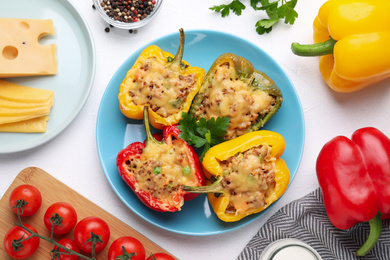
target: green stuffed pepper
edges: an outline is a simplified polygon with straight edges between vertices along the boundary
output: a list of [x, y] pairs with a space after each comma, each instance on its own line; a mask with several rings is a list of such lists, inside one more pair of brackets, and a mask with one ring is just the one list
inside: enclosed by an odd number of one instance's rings
[[275, 84], [273, 80], [264, 73], [255, 69], [250, 61], [231, 53], [225, 53], [216, 59], [205, 77], [200, 90], [194, 99], [190, 112], [197, 119], [203, 118], [207, 119], [221, 117], [230, 117], [230, 122], [225, 139], [229, 140], [242, 135], [248, 132], [255, 131], [262, 127], [278, 110], [281, 106], [283, 99], [282, 92]]

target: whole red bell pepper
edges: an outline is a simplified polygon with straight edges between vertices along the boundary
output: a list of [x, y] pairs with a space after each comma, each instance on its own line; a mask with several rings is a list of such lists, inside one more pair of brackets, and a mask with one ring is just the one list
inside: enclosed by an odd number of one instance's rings
[[[138, 142], [133, 143], [123, 149], [118, 153], [116, 162], [119, 173], [122, 178], [129, 186], [144, 204], [154, 210], [162, 212], [172, 212], [180, 210], [185, 200], [190, 200], [200, 195], [186, 192], [182, 189], [183, 185], [201, 186], [205, 185], [205, 178], [203, 174], [199, 159], [193, 147], [188, 145], [188, 143], [178, 137], [180, 132], [176, 125], [164, 127], [162, 135], [158, 134], [152, 135], [149, 122], [148, 107], [144, 107], [144, 120], [146, 139], [144, 143]], [[182, 168], [181, 176], [172, 176], [172, 168], [182, 167], [175, 163], [176, 161], [185, 163]], [[158, 160], [162, 153], [169, 154], [179, 157], [170, 162]], [[177, 155], [173, 152], [176, 148], [172, 146], [181, 147], [183, 152]], [[145, 157], [144, 153], [149, 146], [149, 157]], [[174, 142], [175, 138], [178, 141]]]
[[328, 216], [333, 225], [338, 228], [345, 230], [350, 228], [360, 222], [370, 222], [370, 233], [365, 243], [356, 253], [359, 256], [365, 255], [372, 249], [379, 238], [382, 226], [382, 219], [390, 218], [390, 139], [383, 133], [377, 129], [372, 127], [357, 129], [349, 140], [346, 136], [338, 136], [326, 143], [319, 154], [316, 165], [317, 177], [322, 191], [325, 208]]

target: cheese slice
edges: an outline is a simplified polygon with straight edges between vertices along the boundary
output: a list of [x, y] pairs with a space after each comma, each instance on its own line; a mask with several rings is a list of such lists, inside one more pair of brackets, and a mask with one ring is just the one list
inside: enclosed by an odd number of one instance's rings
[[28, 108], [22, 108], [18, 109], [12, 108], [4, 108], [0, 107], [0, 118], [1, 116], [6, 117], [20, 116], [29, 115], [36, 115], [49, 114], [51, 106], [44, 106], [46, 107]]
[[10, 123], [19, 122], [35, 118], [43, 116], [48, 115], [48, 113], [41, 113], [39, 114], [22, 115], [16, 116], [0, 116], [0, 125]]
[[26, 133], [41, 133], [46, 132], [47, 127], [47, 123], [50, 117], [46, 116], [42, 116], [40, 117], [34, 118], [32, 119], [19, 122], [13, 123], [4, 124], [0, 125], [0, 132], [7, 132]]
[[46, 75], [52, 75], [57, 73], [56, 44], [43, 45], [39, 43], [40, 39], [47, 35], [54, 35], [55, 33], [53, 22], [52, 20], [31, 19], [7, 18], [0, 18], [0, 30], [1, 34], [0, 41], [0, 78], [29, 76]]
[[54, 95], [54, 91], [24, 86], [2, 80], [0, 80], [0, 98], [6, 99], [6, 100], [19, 102], [36, 103], [45, 103], [51, 100]]
[[8, 100], [0, 98], [0, 108], [20, 108], [18, 109], [25, 108], [34, 108], [41, 107], [52, 106], [54, 102], [53, 98], [52, 100], [51, 98], [49, 101], [41, 103], [32, 103], [13, 101]]

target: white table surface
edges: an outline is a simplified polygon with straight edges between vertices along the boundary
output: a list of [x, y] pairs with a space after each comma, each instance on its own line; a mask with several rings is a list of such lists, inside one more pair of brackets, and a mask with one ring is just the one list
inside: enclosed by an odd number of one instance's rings
[[[26, 167], [35, 166], [41, 168], [126, 223], [176, 256], [180, 259], [207, 259], [222, 260], [235, 259], [261, 226], [281, 207], [293, 200], [300, 198], [318, 187], [315, 171], [316, 158], [323, 144], [337, 135], [350, 136], [355, 129], [368, 126], [373, 126], [390, 135], [390, 122], [385, 111], [390, 111], [390, 93], [389, 80], [354, 93], [346, 94], [337, 93], [329, 89], [322, 79], [318, 69], [318, 58], [305, 58], [295, 56], [290, 50], [290, 44], [295, 41], [303, 43], [312, 43], [312, 22], [320, 7], [326, 1], [299, 0], [296, 9], [299, 15], [294, 25], [290, 26], [279, 22], [270, 34], [258, 35], [255, 31], [254, 23], [263, 18], [262, 13], [253, 11], [248, 1], [242, 1], [248, 5], [241, 16], [230, 15], [224, 19], [207, 8], [215, 4], [230, 3], [230, 0], [196, 0], [165, 0], [161, 11], [154, 21], [134, 34], [114, 28], [108, 34], [103, 30], [107, 25], [93, 8], [91, 0], [72, 0], [88, 22], [95, 42], [97, 59], [95, 80], [89, 97], [84, 107], [75, 119], [64, 131], [51, 141], [31, 150], [16, 153], [0, 155], [0, 195], [3, 195], [18, 173]], [[180, 28], [189, 29], [212, 29], [234, 34], [255, 44], [270, 54], [282, 67], [291, 79], [300, 98], [305, 118], [305, 146], [301, 163], [294, 181], [285, 194], [263, 217], [242, 228], [225, 234], [210, 236], [189, 236], [177, 234], [157, 228], [139, 217], [124, 205], [111, 188], [105, 177], [98, 158], [95, 136], [96, 119], [100, 101], [107, 85], [113, 74], [130, 54], [155, 38], [176, 32]]]

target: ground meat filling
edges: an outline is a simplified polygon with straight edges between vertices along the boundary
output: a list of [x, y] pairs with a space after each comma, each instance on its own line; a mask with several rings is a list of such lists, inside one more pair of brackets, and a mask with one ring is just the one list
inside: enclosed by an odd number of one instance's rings
[[188, 95], [195, 87], [196, 77], [194, 73], [183, 75], [178, 72], [173, 70], [165, 64], [157, 61], [156, 57], [152, 57], [145, 60], [140, 67], [133, 68], [132, 82], [130, 82], [131, 87], [128, 93], [132, 100], [133, 104], [138, 105], [147, 105], [156, 113], [163, 117], [167, 117], [181, 111], [182, 107], [185, 102]]
[[187, 149], [180, 140], [174, 139], [172, 144], [156, 144], [151, 142], [143, 149], [143, 153], [138, 157], [133, 157], [126, 162], [127, 164], [128, 170], [136, 179], [135, 191], [143, 190], [155, 198], [164, 202], [168, 205], [173, 206], [180, 209], [184, 203], [184, 199], [179, 200], [171, 198], [177, 197], [177, 193], [183, 185], [197, 186], [197, 179], [194, 171], [190, 166], [190, 161], [187, 154]]
[[225, 193], [230, 193], [230, 201], [225, 213], [236, 214], [244, 214], [248, 211], [254, 210], [258, 208], [266, 206], [266, 202], [267, 192], [275, 187], [275, 158], [270, 155], [272, 148], [266, 144], [265, 144], [251, 148], [243, 153], [237, 154], [224, 161], [220, 162], [223, 169], [224, 177], [222, 181], [222, 185]]
[[[273, 96], [262, 90], [258, 90], [250, 86], [250, 82], [242, 80], [236, 75], [235, 68], [228, 63], [224, 63], [217, 68], [208, 88], [203, 95], [203, 101], [195, 114], [195, 118], [204, 117], [208, 119], [212, 117], [219, 117], [226, 116], [230, 117], [230, 124], [225, 137], [228, 140], [244, 134], [248, 132], [253, 124], [257, 122], [259, 117], [267, 114], [274, 108], [276, 100]], [[258, 75], [266, 85], [270, 82], [260, 74]]]

